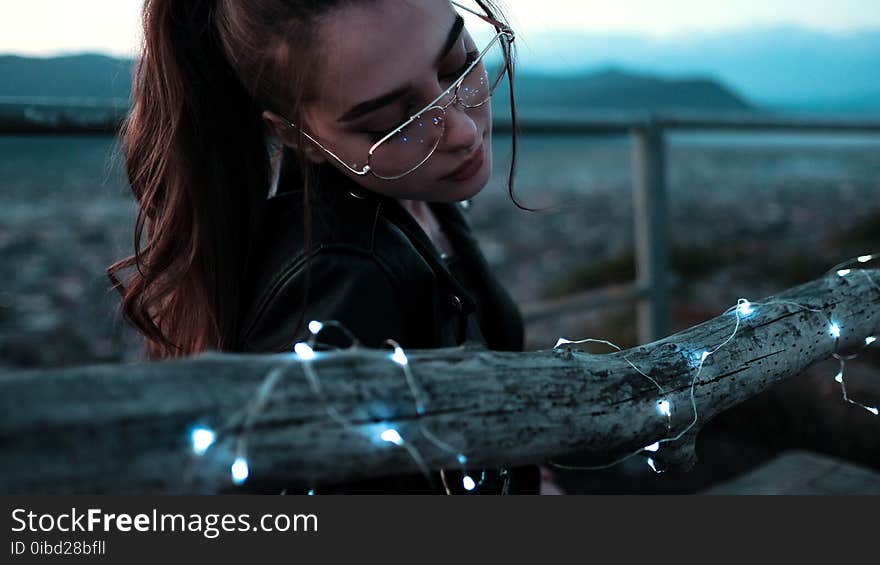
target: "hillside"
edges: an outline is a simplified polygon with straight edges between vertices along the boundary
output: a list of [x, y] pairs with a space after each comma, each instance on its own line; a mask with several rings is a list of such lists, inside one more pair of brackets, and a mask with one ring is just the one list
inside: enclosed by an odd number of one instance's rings
[[[517, 77], [517, 101], [521, 108], [585, 107], [590, 109], [659, 110], [747, 110], [751, 105], [724, 85], [704, 77], [673, 79], [644, 74], [636, 74], [614, 69], [574, 76], [522, 74]], [[76, 98], [128, 98], [130, 92], [131, 60], [87, 54], [53, 58], [28, 58], [16, 56], [0, 56], [0, 73], [5, 79], [0, 85], [0, 97], [17, 98], [23, 97]], [[505, 96], [500, 96], [498, 102], [503, 108]]]
[[[669, 77], [691, 74], [711, 76], [761, 107], [793, 110], [880, 111], [880, 29], [867, 29], [845, 33], [834, 33], [790, 25], [756, 26], [746, 28], [676, 34], [668, 37], [655, 37], [623, 32], [545, 32], [529, 37], [528, 49], [520, 49], [519, 60], [523, 73], [581, 74], [610, 66], [631, 70], [638, 69]], [[560, 55], [560, 46], [565, 46], [565, 53]]]
[[705, 110], [743, 111], [754, 109], [748, 101], [724, 85], [712, 79], [700, 77], [671, 79], [645, 74], [636, 74], [616, 69], [610, 69], [594, 73], [571, 76], [526, 74], [517, 76], [516, 97], [518, 108], [527, 109], [545, 107], [575, 107], [593, 110], [620, 110], [643, 111], [674, 110], [698, 111]]
[[0, 75], [3, 79], [0, 83], [0, 97], [101, 98], [129, 98], [131, 60], [92, 54], [47, 58], [34, 58], [9, 55], [0, 55]]

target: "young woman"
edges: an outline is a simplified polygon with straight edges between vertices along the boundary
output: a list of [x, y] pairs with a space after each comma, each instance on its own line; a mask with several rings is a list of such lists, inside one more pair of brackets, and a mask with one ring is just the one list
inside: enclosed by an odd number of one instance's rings
[[[123, 144], [129, 181], [140, 206], [134, 256], [110, 266], [109, 274], [122, 295], [122, 312], [144, 337], [150, 359], [186, 356], [207, 349], [254, 352], [282, 352], [309, 335], [308, 322], [334, 320], [349, 332], [322, 331], [321, 342], [345, 347], [353, 336], [363, 345], [380, 348], [390, 337], [407, 349], [457, 346], [471, 339], [498, 350], [522, 350], [524, 327], [515, 304], [491, 273], [457, 204], [477, 194], [488, 182], [492, 166], [491, 94], [511, 75], [510, 47], [515, 36], [488, 2], [479, 1], [471, 9], [443, 0], [147, 0], [144, 9], [144, 44], [134, 84], [134, 106], [124, 130]], [[489, 472], [483, 491], [537, 492], [537, 468]], [[347, 491], [417, 491], [427, 487], [423, 477], [411, 477], [346, 486]], [[137, 267], [123, 285], [114, 274], [128, 267]], [[484, 30], [468, 30], [465, 19]]]

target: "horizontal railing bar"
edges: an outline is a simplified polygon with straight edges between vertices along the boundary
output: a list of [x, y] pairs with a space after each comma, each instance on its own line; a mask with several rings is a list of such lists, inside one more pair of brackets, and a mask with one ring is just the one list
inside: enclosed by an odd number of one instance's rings
[[59, 125], [16, 122], [7, 121], [0, 118], [0, 135], [33, 135], [56, 136], [81, 135], [116, 135], [122, 123], [117, 121], [91, 124], [63, 124]]
[[130, 103], [130, 99], [119, 97], [95, 97], [73, 96], [68, 97], [50, 96], [0, 96], [0, 106], [18, 106], [52, 108], [97, 108], [101, 109], [118, 108], [127, 108]]
[[649, 295], [649, 290], [632, 283], [613, 285], [543, 301], [522, 305], [521, 310], [525, 323], [533, 323], [558, 316], [565, 313], [580, 312], [591, 309], [622, 303], [631, 302]]
[[[524, 134], [549, 135], [621, 134], [649, 127], [657, 127], [667, 130], [713, 130], [758, 132], [763, 131], [775, 131], [841, 133], [880, 133], [880, 118], [864, 119], [837, 119], [757, 114], [689, 114], [685, 115], [667, 114], [642, 114], [624, 113], [600, 114], [578, 111], [538, 111], [518, 114], [517, 131]], [[0, 97], [0, 134], [54, 134], [111, 133], [117, 131], [128, 110], [127, 102], [121, 99], [45, 98]], [[498, 117], [494, 123], [495, 132], [508, 133], [512, 130], [510, 118]], [[78, 110], [104, 112], [107, 116], [98, 116], [90, 120], [74, 113]], [[54, 119], [28, 116], [28, 110], [43, 114], [57, 112]], [[70, 103], [58, 103], [66, 100]]]
[[0, 97], [0, 135], [73, 135], [90, 134], [111, 135], [117, 133], [129, 110], [129, 103], [123, 99], [53, 98], [32, 98]]
[[767, 117], [757, 116], [752, 118], [742, 117], [726, 119], [722, 118], [690, 118], [662, 117], [657, 119], [657, 123], [665, 129], [688, 130], [782, 130], [795, 131], [880, 133], [880, 120], [861, 120], [787, 117]]
[[[633, 129], [644, 126], [649, 121], [628, 113], [605, 113], [601, 114], [578, 112], [559, 111], [551, 112], [540, 111], [526, 113], [518, 112], [517, 119], [517, 131], [522, 133], [555, 135], [566, 134], [620, 134], [627, 133]], [[493, 122], [493, 131], [508, 133], [512, 130], [511, 121], [502, 109], [496, 116]]]
[[[680, 116], [670, 115], [601, 117], [570, 115], [564, 116], [556, 115], [526, 114], [517, 117], [517, 131], [524, 134], [547, 135], [564, 135], [618, 133], [622, 134], [652, 126], [667, 130], [714, 130], [759, 132], [764, 131], [818, 132], [835, 133], [880, 133], [880, 119], [840, 119], [760, 115], [706, 116]], [[495, 119], [494, 131], [509, 133], [512, 129], [510, 120], [506, 118]]]

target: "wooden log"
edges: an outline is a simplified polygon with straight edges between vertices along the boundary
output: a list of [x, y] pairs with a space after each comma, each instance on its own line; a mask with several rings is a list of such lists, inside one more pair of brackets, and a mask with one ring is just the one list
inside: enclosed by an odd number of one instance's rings
[[[660, 450], [651, 455], [686, 467], [693, 462], [693, 437], [711, 417], [843, 348], [863, 344], [866, 337], [880, 332], [880, 271], [854, 269], [845, 277], [832, 274], [751, 305], [755, 312], [740, 320], [736, 336], [730, 338], [741, 314], [730, 312], [658, 342], [618, 353], [594, 355], [566, 349], [521, 353], [494, 352], [472, 347], [407, 352], [417, 399], [401, 366], [391, 359], [390, 350], [356, 350], [319, 354], [306, 363], [290, 355], [253, 355], [211, 354], [169, 362], [13, 372], [0, 377], [0, 491], [6, 493], [108, 493], [211, 492], [230, 487], [229, 467], [239, 450], [247, 456], [252, 481], [270, 481], [296, 488], [416, 471], [420, 467], [413, 454], [429, 469], [458, 468], [458, 454], [464, 454], [470, 469], [540, 462], [575, 452], [588, 452], [605, 462], [661, 440]], [[217, 442], [201, 457], [191, 454], [189, 430], [199, 423], [218, 431]], [[381, 439], [383, 430], [396, 429], [404, 441], [403, 447]], [[701, 353], [727, 343], [706, 359], [698, 379], [694, 380]], [[838, 340], [828, 333], [831, 319], [842, 329]], [[253, 404], [262, 386], [268, 392], [264, 405]], [[669, 418], [657, 410], [660, 399], [669, 401]], [[695, 425], [691, 398], [699, 414]], [[686, 431], [679, 441], [666, 441]], [[315, 370], [312, 382], [305, 368]]]

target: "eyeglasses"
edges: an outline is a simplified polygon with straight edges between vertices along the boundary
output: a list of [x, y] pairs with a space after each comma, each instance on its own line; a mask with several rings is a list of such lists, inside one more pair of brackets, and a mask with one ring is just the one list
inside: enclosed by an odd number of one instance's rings
[[[352, 173], [359, 176], [371, 175], [384, 180], [395, 180], [405, 177], [417, 169], [429, 159], [439, 145], [445, 132], [446, 110], [454, 104], [463, 109], [474, 109], [486, 104], [510, 69], [510, 52], [515, 36], [512, 30], [503, 23], [452, 1], [453, 5], [474, 15], [495, 27], [497, 34], [479, 53], [459, 78], [452, 83], [446, 90], [410, 118], [377, 141], [368, 150], [367, 163], [361, 167], [350, 165], [306, 132], [301, 130], [302, 135]], [[484, 60], [494, 61], [495, 65], [490, 68], [483, 64]], [[291, 122], [290, 127], [297, 127]]]

